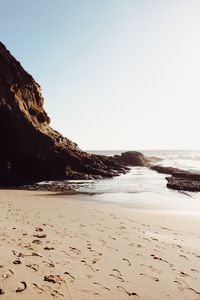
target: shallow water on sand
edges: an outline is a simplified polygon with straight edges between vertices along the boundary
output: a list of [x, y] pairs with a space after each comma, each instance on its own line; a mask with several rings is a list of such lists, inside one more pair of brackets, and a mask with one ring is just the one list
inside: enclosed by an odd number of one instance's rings
[[[110, 179], [83, 181], [84, 180], [74, 181], [67, 181], [71, 186], [77, 190], [83, 192], [88, 192], [94, 194], [89, 197], [87, 196], [82, 196], [88, 198], [93, 201], [113, 202], [116, 203], [123, 204], [130, 207], [140, 209], [172, 211], [181, 213], [194, 214], [200, 215], [200, 193], [182, 192], [170, 190], [166, 188], [166, 181], [165, 177], [168, 175], [158, 173], [145, 167], [132, 167], [129, 173]], [[146, 156], [159, 158], [157, 164], [173, 166], [191, 171], [200, 172], [200, 151], [191, 151], [186, 150], [182, 151], [142, 151]], [[121, 153], [123, 151], [92, 151], [97, 154], [110, 155]]]
[[[167, 175], [160, 174], [146, 168], [132, 168], [129, 173], [112, 179], [85, 181], [69, 181], [72, 187], [79, 191], [93, 193], [89, 198], [90, 200], [97, 201], [120, 203], [134, 208], [160, 210], [167, 210], [191, 213], [200, 214], [200, 193], [194, 193], [188, 192], [184, 193], [167, 189], [165, 177]], [[88, 197], [88, 195], [83, 197]]]

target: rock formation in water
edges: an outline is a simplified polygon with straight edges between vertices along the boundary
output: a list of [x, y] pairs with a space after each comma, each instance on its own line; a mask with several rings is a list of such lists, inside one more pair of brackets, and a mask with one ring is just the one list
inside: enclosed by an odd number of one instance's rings
[[114, 176], [121, 172], [128, 170], [117, 162], [107, 163], [107, 161], [97, 156], [89, 154], [80, 150], [77, 145], [50, 127], [50, 119], [43, 107], [44, 100], [42, 96], [40, 87], [35, 81], [32, 76], [25, 71], [21, 65], [10, 53], [2, 43], [0, 43], [0, 139], [1, 143], [0, 152], [0, 185], [23, 183], [44, 180], [50, 180], [76, 178], [88, 178], [97, 176], [106, 177]]
[[200, 174], [197, 174], [173, 167], [167, 167], [159, 165], [156, 165], [150, 164], [149, 167], [151, 169], [158, 172], [159, 173], [168, 174], [172, 175], [170, 177], [166, 177], [167, 183], [167, 188], [176, 190], [185, 191], [199, 192], [200, 190]]
[[121, 153], [121, 155], [115, 155], [114, 158], [116, 160], [121, 164], [127, 166], [148, 166], [150, 164], [150, 160], [147, 158], [141, 153], [137, 151], [129, 151]]
[[182, 170], [174, 167], [169, 167], [156, 164], [154, 165], [155, 164], [151, 164], [149, 165], [150, 169], [151, 169], [158, 172], [158, 173], [167, 174], [171, 174], [171, 175], [177, 172], [182, 172]]
[[185, 171], [180, 171], [172, 174], [171, 176], [166, 178], [167, 182], [167, 187], [171, 189], [178, 190], [190, 191], [195, 192], [200, 192], [200, 174], [197, 174]]

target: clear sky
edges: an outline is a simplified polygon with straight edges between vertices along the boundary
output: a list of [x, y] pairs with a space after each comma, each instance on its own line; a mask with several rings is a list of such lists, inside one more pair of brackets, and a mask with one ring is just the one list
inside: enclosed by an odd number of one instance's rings
[[0, 22], [1, 40], [22, 64], [33, 76], [41, 86], [45, 102], [45, 107], [52, 120], [51, 125], [60, 132], [74, 141], [83, 149], [200, 149], [200, 6], [200, 0], [33, 0], [0, 0], [1, 17]]

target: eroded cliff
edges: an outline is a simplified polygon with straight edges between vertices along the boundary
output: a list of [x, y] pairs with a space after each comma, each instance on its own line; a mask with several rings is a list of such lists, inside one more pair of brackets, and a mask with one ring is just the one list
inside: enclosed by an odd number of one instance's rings
[[[73, 178], [108, 177], [127, 171], [119, 162], [102, 157], [95, 156], [80, 150], [77, 145], [50, 127], [50, 119], [43, 107], [44, 101], [42, 96], [40, 87], [35, 81], [32, 76], [25, 71], [21, 65], [10, 53], [2, 43], [0, 43], [0, 139], [1, 143], [0, 152], [0, 185], [8, 185], [25, 183], [43, 180], [70, 179]], [[57, 103], [60, 100], [56, 99]]]

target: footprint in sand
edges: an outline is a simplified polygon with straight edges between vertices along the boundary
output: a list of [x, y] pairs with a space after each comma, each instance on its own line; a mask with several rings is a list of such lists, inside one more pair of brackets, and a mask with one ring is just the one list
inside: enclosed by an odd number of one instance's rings
[[122, 276], [121, 272], [117, 269], [115, 267], [112, 271], [116, 273], [117, 273], [118, 276], [122, 277]]
[[169, 266], [170, 264], [170, 268], [171, 267], [174, 265], [170, 263], [166, 260], [161, 259], [163, 258], [157, 256], [153, 254], [149, 255], [154, 258], [153, 259], [161, 261], [167, 263]]
[[39, 294], [41, 294], [44, 290], [40, 287], [37, 285], [39, 284], [33, 283], [32, 284]]
[[41, 227], [37, 227], [36, 226], [35, 231], [40, 232], [44, 231], [43, 230]]
[[160, 280], [156, 277], [152, 276], [142, 273], [139, 274], [142, 276], [144, 276], [157, 282]]
[[111, 236], [107, 236], [111, 239], [114, 240], [116, 240], [116, 238]]
[[191, 270], [192, 272], [196, 272], [199, 273], [199, 271], [195, 269], [192, 268]]
[[14, 274], [14, 273], [10, 268], [8, 271], [7, 269], [3, 275], [2, 274], [3, 279], [6, 279], [13, 276]]
[[42, 234], [34, 234], [33, 236], [37, 238], [46, 238], [47, 235], [44, 233], [40, 233]]
[[180, 257], [185, 259], [188, 260], [188, 258], [184, 255], [179, 255]]
[[31, 255], [28, 256], [34, 256], [42, 258], [42, 255], [38, 253], [34, 252], [33, 251]]
[[193, 292], [197, 295], [199, 296], [200, 295], [200, 291], [195, 290], [194, 288], [188, 287], [188, 291], [189, 290]]
[[22, 258], [26, 256], [26, 255], [20, 252], [16, 255], [18, 258], [22, 257]]
[[128, 264], [128, 266], [131, 266], [131, 263], [129, 259], [125, 258], [123, 258], [123, 261], [126, 261]]
[[101, 242], [102, 242], [103, 246], [104, 246], [106, 242], [102, 239], [98, 240]]
[[113, 274], [109, 274], [110, 277], [113, 277], [117, 279], [121, 282], [124, 282], [124, 279], [120, 276]]
[[24, 248], [31, 250], [33, 250], [33, 248], [31, 244], [30, 243], [28, 244], [23, 245]]
[[47, 288], [48, 288], [51, 295], [51, 296], [56, 297], [61, 297], [59, 296], [64, 297], [64, 295], [58, 292], [58, 290], [51, 288], [53, 287], [47, 286]]
[[69, 247], [69, 250], [77, 255], [80, 255], [81, 253], [82, 252], [78, 249], [74, 247]]
[[5, 293], [5, 292], [1, 287], [0, 289], [0, 295], [4, 295]]
[[21, 281], [23, 282], [20, 282], [19, 287], [14, 291], [18, 293], [21, 292], [22, 292], [27, 289], [27, 283], [25, 281]]
[[35, 264], [28, 264], [25, 266], [34, 270], [34, 271], [38, 271], [39, 267], [39, 265]]
[[177, 244], [171, 244], [171, 245], [180, 249], [182, 248], [181, 245]]
[[45, 248], [44, 246], [44, 250], [54, 250], [55, 248], [54, 247], [50, 247], [46, 246]]
[[23, 263], [18, 259], [17, 259], [13, 261], [13, 264], [18, 265]]
[[60, 275], [51, 275], [53, 274], [44, 276], [44, 281], [50, 282], [54, 284], [56, 283], [60, 283], [61, 285], [61, 282], [65, 282]]
[[190, 276], [188, 274], [182, 271], [181, 270], [180, 275], [183, 277]]
[[88, 267], [94, 272], [99, 271], [99, 269], [95, 269], [89, 264], [84, 260], [86, 259], [81, 260], [82, 263], [84, 263], [84, 265]]
[[106, 290], [110, 291], [110, 288], [109, 288], [105, 286], [100, 283], [95, 282], [92, 284], [97, 285], [101, 287]]
[[73, 282], [74, 282], [75, 278], [75, 277], [68, 272], [67, 271], [63, 273], [67, 275], [70, 277], [70, 281]]
[[175, 278], [174, 283], [176, 283], [178, 285], [178, 289], [181, 291], [184, 291], [185, 290], [185, 286], [184, 288], [182, 281], [181, 283], [178, 278]]
[[42, 241], [38, 240], [33, 240], [32, 243], [38, 245], [42, 244]]
[[122, 286], [117, 286], [117, 288], [123, 290], [129, 297], [133, 296], [135, 298], [133, 299], [137, 299], [139, 296], [137, 293], [133, 292], [129, 292]]

